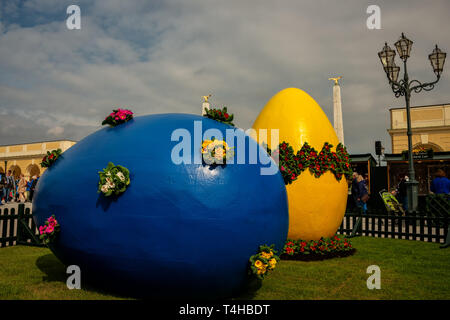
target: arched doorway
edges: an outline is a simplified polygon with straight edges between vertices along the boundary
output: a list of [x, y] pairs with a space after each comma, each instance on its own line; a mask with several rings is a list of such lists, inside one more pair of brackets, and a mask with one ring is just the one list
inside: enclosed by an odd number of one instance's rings
[[424, 152], [430, 149], [431, 149], [435, 152], [440, 152], [444, 150], [438, 145], [434, 143], [430, 143], [430, 142], [425, 144], [419, 143], [413, 146], [413, 152]]
[[29, 180], [34, 176], [40, 176], [40, 169], [38, 165], [34, 164], [31, 164], [27, 167], [26, 172], [27, 177], [26, 175], [27, 180]]
[[19, 179], [20, 175], [22, 172], [20, 167], [16, 165], [14, 165], [10, 167], [9, 170], [11, 170], [12, 174], [16, 180]]

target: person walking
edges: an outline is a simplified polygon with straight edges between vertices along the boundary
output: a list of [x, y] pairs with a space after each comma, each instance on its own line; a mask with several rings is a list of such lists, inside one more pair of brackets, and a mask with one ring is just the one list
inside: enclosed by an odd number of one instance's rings
[[357, 198], [359, 208], [362, 209], [362, 213], [365, 214], [367, 213], [367, 202], [369, 198], [369, 195], [366, 187], [366, 183], [364, 178], [363, 176], [358, 174], [357, 178], [356, 179], [358, 190], [358, 200]]
[[445, 172], [441, 169], [438, 169], [436, 173], [436, 177], [432, 180], [430, 187], [431, 192], [437, 194], [450, 194], [450, 181], [446, 176]]
[[27, 183], [27, 182], [23, 174], [20, 174], [17, 191], [18, 191], [18, 198], [19, 202], [25, 202], [25, 194]]

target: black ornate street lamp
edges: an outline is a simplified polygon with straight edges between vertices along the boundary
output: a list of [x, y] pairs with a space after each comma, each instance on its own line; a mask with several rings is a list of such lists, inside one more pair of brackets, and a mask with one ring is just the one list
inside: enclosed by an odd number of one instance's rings
[[418, 183], [415, 178], [415, 174], [413, 161], [412, 144], [412, 136], [410, 112], [410, 98], [412, 92], [418, 93], [423, 90], [428, 91], [432, 90], [435, 84], [439, 81], [443, 68], [446, 56], [446, 53], [442, 52], [437, 46], [429, 56], [430, 61], [437, 78], [434, 82], [422, 83], [417, 80], [410, 80], [407, 71], [407, 59], [409, 58], [413, 42], [405, 37], [402, 32], [401, 38], [394, 44], [397, 50], [399, 56], [403, 62], [404, 68], [404, 74], [403, 79], [398, 80], [400, 67], [395, 64], [395, 57], [396, 53], [385, 43], [383, 50], [378, 53], [378, 55], [385, 71], [392, 89], [396, 97], [405, 96], [407, 119], [408, 151], [409, 179], [407, 183], [408, 211], [412, 212], [417, 210], [418, 202]]

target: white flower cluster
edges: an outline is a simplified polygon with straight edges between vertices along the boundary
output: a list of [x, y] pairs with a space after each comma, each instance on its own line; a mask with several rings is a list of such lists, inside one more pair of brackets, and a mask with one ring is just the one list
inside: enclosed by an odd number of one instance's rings
[[[107, 193], [110, 189], [114, 189], [115, 188], [115, 184], [111, 178], [110, 179], [111, 174], [109, 171], [106, 175], [110, 177], [106, 178], [106, 182], [103, 186], [102, 184], [101, 190], [103, 193]], [[118, 172], [116, 175], [122, 182], [125, 181], [125, 177], [122, 172]]]

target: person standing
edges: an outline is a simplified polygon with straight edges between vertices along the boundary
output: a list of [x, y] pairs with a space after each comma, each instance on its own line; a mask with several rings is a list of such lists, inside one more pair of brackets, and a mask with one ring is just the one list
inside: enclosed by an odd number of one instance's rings
[[6, 178], [7, 186], [6, 191], [6, 195], [5, 202], [9, 202], [9, 201], [13, 200], [14, 193], [15, 189], [15, 180], [11, 170], [8, 170]]
[[363, 176], [356, 172], [353, 173], [352, 188], [352, 195], [354, 202], [356, 206], [360, 211], [361, 209], [364, 214], [367, 212], [367, 202], [369, 197], [366, 186]]
[[352, 197], [355, 207], [359, 207], [358, 197], [359, 195], [359, 189], [358, 185], [357, 178], [359, 174], [355, 171], [354, 173], [353, 171], [352, 178], [351, 193]]
[[441, 169], [438, 169], [436, 173], [436, 177], [432, 180], [430, 187], [431, 192], [437, 194], [450, 194], [450, 181], [446, 176], [445, 172]]
[[32, 177], [32, 179], [30, 189], [30, 195], [29, 200], [32, 201], [33, 199], [34, 193], [38, 179], [38, 178], [36, 175]]
[[19, 185], [20, 178], [20, 174], [18, 178], [19, 179], [15, 179], [15, 185], [14, 200], [15, 202], [19, 202], [18, 183]]
[[369, 182], [370, 184], [369, 180], [369, 176], [368, 173], [365, 173], [364, 175], [364, 179], [365, 185], [367, 190], [369, 190]]
[[366, 187], [366, 183], [364, 178], [363, 176], [358, 174], [357, 178], [356, 178], [358, 189], [358, 207], [362, 209], [362, 213], [365, 214], [367, 213], [367, 202], [369, 198], [369, 195]]
[[399, 174], [399, 180], [400, 180], [397, 187], [397, 194], [399, 202], [402, 204], [404, 210], [407, 211], [408, 209], [407, 187], [406, 185], [407, 179], [408, 178], [405, 174], [401, 174], [400, 176]]
[[5, 174], [0, 174], [0, 205], [5, 203], [6, 193], [6, 179]]
[[9, 194], [9, 172], [7, 171], [4, 176], [5, 186], [3, 190], [3, 194], [4, 202], [6, 203], [8, 202]]
[[27, 185], [25, 194], [26, 196], [26, 201], [30, 201], [30, 191], [32, 183], [32, 180], [28, 180], [30, 181], [27, 181]]
[[25, 195], [26, 187], [27, 183], [23, 174], [20, 174], [20, 176], [18, 184], [18, 188], [19, 202], [25, 202]]

